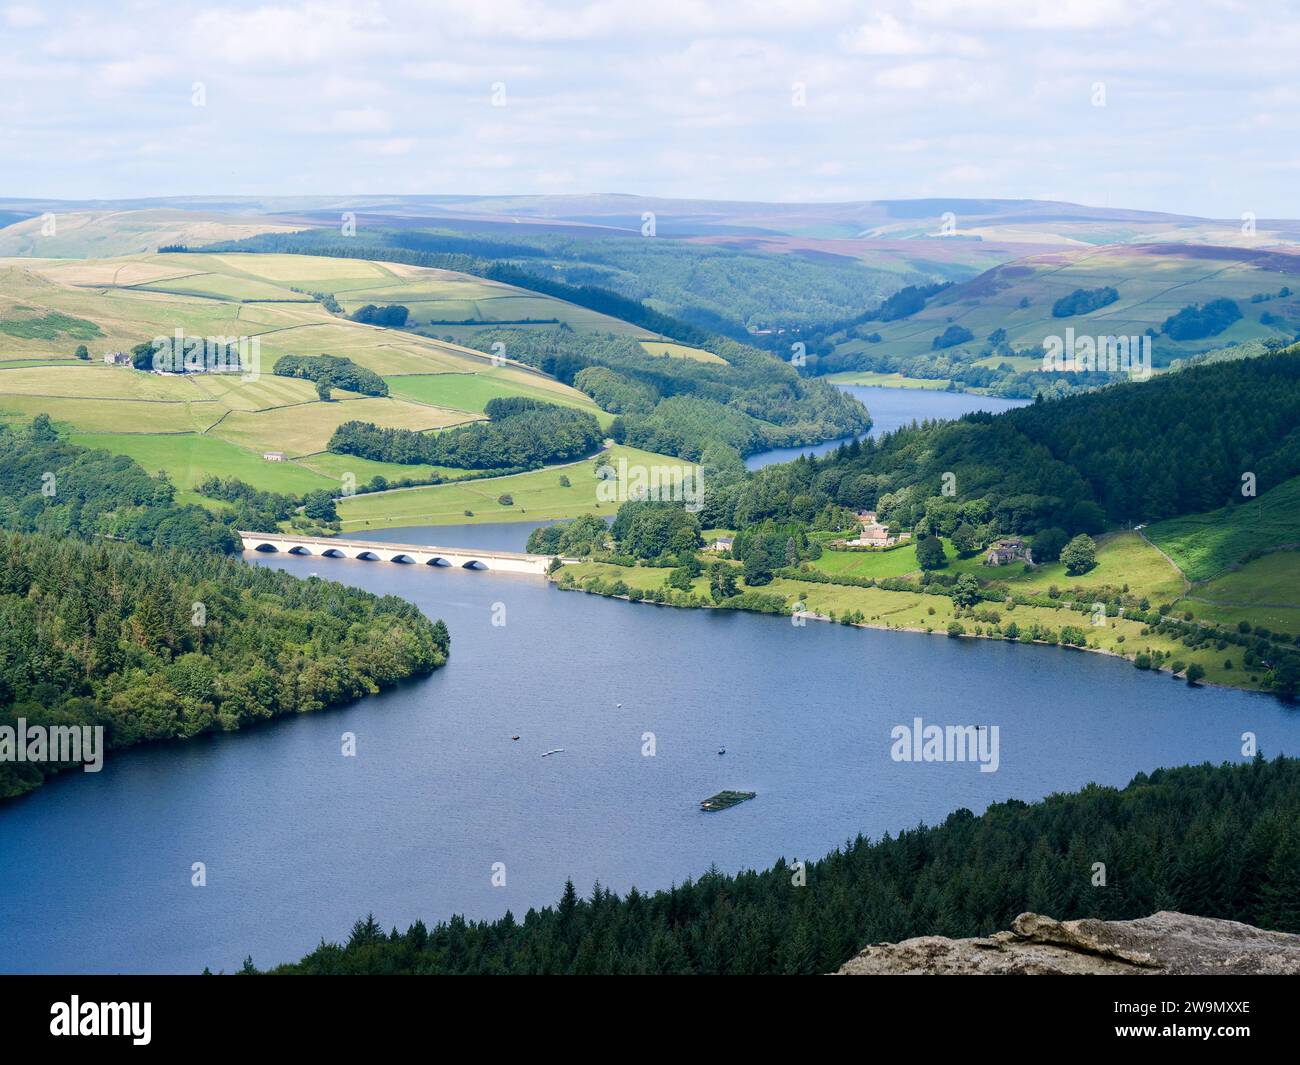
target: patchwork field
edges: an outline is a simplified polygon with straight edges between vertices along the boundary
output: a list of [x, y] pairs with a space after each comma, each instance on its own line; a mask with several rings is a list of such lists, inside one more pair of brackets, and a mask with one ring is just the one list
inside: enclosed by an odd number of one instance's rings
[[[584, 394], [511, 361], [499, 366], [481, 352], [418, 335], [349, 321], [328, 311], [308, 293], [335, 293], [346, 306], [400, 301], [415, 306], [451, 299], [504, 306], [519, 290], [437, 270], [337, 258], [283, 255], [144, 254], [109, 260], [0, 260], [0, 418], [14, 420], [46, 413], [64, 428], [107, 449], [132, 455], [188, 490], [212, 473], [239, 477], [261, 488], [292, 493], [331, 485], [350, 472], [362, 484], [379, 474], [390, 479], [456, 476], [464, 471], [381, 463], [322, 453], [337, 425], [351, 419], [420, 431], [434, 431], [482, 418], [485, 404], [494, 397], [526, 396], [588, 410], [607, 424], [612, 420]], [[102, 356], [179, 331], [188, 336], [256, 339], [261, 353], [251, 381], [240, 375], [157, 375], [103, 364]], [[390, 379], [390, 397], [363, 397], [335, 389], [331, 402], [321, 403], [310, 381], [273, 376], [270, 370], [286, 354], [344, 356]], [[552, 307], [550, 314], [563, 320], [568, 304], [528, 296]], [[293, 461], [275, 464], [261, 458], [264, 451], [282, 451]], [[79, 342], [91, 349], [90, 363], [70, 358]]]
[[[1059, 251], [1028, 257], [995, 268], [935, 295], [924, 308], [907, 318], [863, 327], [879, 333], [882, 341], [872, 344], [862, 339], [846, 339], [836, 347], [841, 352], [864, 351], [903, 356], [985, 351], [992, 332], [1002, 327], [1012, 347], [1040, 351], [1044, 338], [1073, 328], [1077, 334], [1138, 336], [1150, 329], [1159, 331], [1167, 319], [1186, 306], [1224, 297], [1236, 301], [1243, 317], [1215, 336], [1177, 341], [1161, 334], [1152, 341], [1157, 356], [1179, 357], [1253, 339], [1291, 338], [1300, 327], [1300, 254], [1290, 251], [1195, 245], [1146, 244]], [[1094, 289], [1113, 286], [1120, 298], [1090, 313], [1054, 318], [1053, 303], [1079, 289]], [[952, 324], [969, 329], [974, 338], [935, 352], [934, 340]], [[1257, 294], [1271, 297], [1263, 302], [1250, 301]], [[1286, 287], [1290, 295], [1277, 296]]]

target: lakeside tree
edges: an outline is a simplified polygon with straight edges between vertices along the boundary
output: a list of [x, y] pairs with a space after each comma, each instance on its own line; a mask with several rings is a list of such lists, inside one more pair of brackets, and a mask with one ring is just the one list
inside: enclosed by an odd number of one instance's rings
[[737, 595], [738, 591], [734, 568], [723, 561], [715, 561], [710, 567], [709, 575], [710, 579], [710, 596], [716, 604]]
[[762, 551], [753, 551], [746, 558], [743, 565], [743, 578], [747, 587], [760, 587], [771, 583], [774, 575], [772, 566], [766, 553]]
[[307, 493], [303, 498], [303, 511], [306, 516], [316, 521], [325, 522], [335, 521], [338, 517], [333, 494], [327, 489], [318, 489]]
[[1066, 573], [1072, 576], [1080, 575], [1087, 572], [1096, 565], [1096, 545], [1094, 540], [1086, 534], [1080, 534], [1069, 541], [1060, 552], [1060, 559], [1065, 565]]
[[636, 500], [625, 503], [620, 507], [610, 531], [621, 552], [643, 560], [675, 560], [698, 549], [702, 544], [698, 518], [678, 504], [648, 500]]

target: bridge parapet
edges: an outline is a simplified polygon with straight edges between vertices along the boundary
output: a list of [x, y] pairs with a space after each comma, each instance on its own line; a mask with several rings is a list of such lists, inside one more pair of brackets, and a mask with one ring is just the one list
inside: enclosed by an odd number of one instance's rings
[[[426, 565], [442, 565], [471, 569], [486, 569], [504, 572], [546, 574], [554, 556], [501, 551], [337, 539], [328, 537], [309, 537], [275, 533], [238, 531], [245, 550], [273, 552]], [[577, 561], [565, 558], [563, 562]]]

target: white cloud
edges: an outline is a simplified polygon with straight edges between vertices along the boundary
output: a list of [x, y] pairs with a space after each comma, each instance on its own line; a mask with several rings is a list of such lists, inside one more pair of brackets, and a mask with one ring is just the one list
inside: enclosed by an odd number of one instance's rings
[[24, 4], [17, 4], [6, 7], [3, 12], [5, 23], [11, 28], [20, 30], [31, 29], [42, 25], [45, 21], [44, 15], [39, 8]]
[[392, 127], [392, 118], [385, 111], [375, 108], [355, 108], [336, 111], [332, 117], [332, 128], [340, 132], [355, 133], [380, 133], [389, 131]]
[[[692, 196], [861, 198], [948, 194], [1030, 196], [1046, 185], [1075, 200], [1120, 204], [1127, 172], [1135, 206], [1232, 215], [1239, 198], [1274, 216], [1295, 213], [1288, 182], [1300, 123], [1300, 97], [1292, 74], [1300, 26], [1265, 8], [1231, 2], [1178, 6], [1170, 0], [879, 0], [868, 7], [852, 0], [659, 0], [240, 0], [221, 0], [196, 8], [163, 0], [131, 0], [129, 15], [89, 0], [54, 0], [0, 8], [0, 55], [0, 119], [5, 150], [3, 195], [130, 196], [210, 192], [321, 193], [403, 188], [423, 192], [629, 191]], [[258, 158], [259, 167], [190, 170], [142, 164], [158, 144], [209, 160]], [[191, 81], [206, 82], [208, 107], [189, 106]], [[491, 84], [507, 84], [508, 107], [490, 106]], [[1091, 84], [1107, 85], [1107, 108], [1090, 107]], [[792, 106], [793, 82], [806, 85], [806, 107]], [[1230, 158], [1232, 179], [1212, 188]]]

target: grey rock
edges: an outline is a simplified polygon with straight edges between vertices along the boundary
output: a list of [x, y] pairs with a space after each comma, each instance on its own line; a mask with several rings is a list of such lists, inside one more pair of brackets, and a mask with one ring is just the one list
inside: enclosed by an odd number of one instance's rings
[[1010, 929], [985, 938], [959, 939], [931, 936], [869, 946], [839, 970], [838, 975], [1012, 974], [1185, 975], [1214, 974], [1300, 974], [1300, 936], [1263, 930], [1241, 923], [1164, 911], [1132, 921], [1076, 920], [1062, 922], [1030, 912], [1017, 916]]

